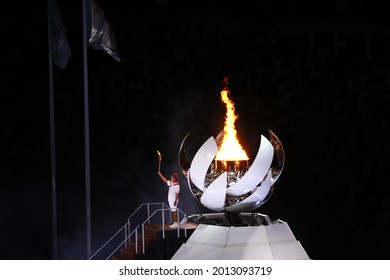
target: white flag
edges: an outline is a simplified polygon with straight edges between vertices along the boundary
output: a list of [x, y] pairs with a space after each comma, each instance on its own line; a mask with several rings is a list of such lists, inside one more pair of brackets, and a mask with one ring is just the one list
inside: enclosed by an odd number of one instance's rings
[[65, 32], [66, 32], [62, 19], [62, 17], [59, 11], [56, 0], [50, 0], [48, 6], [48, 10], [50, 29], [50, 34], [52, 45], [52, 50], [53, 60], [55, 64], [61, 69], [66, 69], [69, 58], [71, 57], [72, 51], [69, 45]]
[[92, 1], [92, 27], [91, 36], [89, 40], [89, 46], [93, 47], [93, 48], [98, 50], [102, 50], [111, 56], [117, 61], [119, 62], [121, 59], [119, 55], [117, 50], [115, 37], [103, 13], [95, 1]]

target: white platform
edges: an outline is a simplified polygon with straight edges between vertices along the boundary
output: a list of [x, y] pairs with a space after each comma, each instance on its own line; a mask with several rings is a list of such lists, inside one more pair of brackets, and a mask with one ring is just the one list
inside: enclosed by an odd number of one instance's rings
[[297, 241], [286, 222], [265, 225], [241, 227], [228, 227], [212, 225], [200, 224], [190, 237], [185, 244], [182, 245], [172, 258], [174, 260], [184, 260], [199, 259], [203, 260], [214, 259], [222, 260], [226, 259], [263, 260], [299, 260], [310, 259], [299, 241]]

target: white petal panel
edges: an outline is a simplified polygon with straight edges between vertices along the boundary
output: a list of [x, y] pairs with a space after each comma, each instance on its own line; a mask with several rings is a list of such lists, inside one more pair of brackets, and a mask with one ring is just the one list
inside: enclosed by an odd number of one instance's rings
[[227, 172], [224, 172], [207, 187], [202, 196], [200, 200], [202, 204], [203, 205], [211, 210], [218, 212], [222, 211], [225, 202], [226, 194]]
[[264, 178], [268, 171], [272, 163], [274, 151], [274, 149], [268, 139], [261, 135], [261, 141], [259, 149], [255, 159], [249, 169], [243, 177], [233, 185], [227, 189], [227, 193], [231, 195], [238, 196], [242, 195], [249, 192], [255, 188]]
[[262, 201], [265, 199], [271, 187], [275, 182], [277, 180], [273, 180], [271, 172], [269, 172], [266, 178], [257, 189], [255, 192], [248, 197], [242, 201], [233, 205], [226, 207], [225, 210], [232, 212], [237, 212], [248, 211], [256, 208], [260, 206]]
[[218, 148], [215, 141], [212, 136], [203, 144], [195, 155], [191, 164], [190, 171], [191, 169], [190, 176], [192, 181], [196, 187], [202, 191], [206, 190], [205, 189], [204, 184], [204, 180], [208, 169], [211, 163], [218, 152]]

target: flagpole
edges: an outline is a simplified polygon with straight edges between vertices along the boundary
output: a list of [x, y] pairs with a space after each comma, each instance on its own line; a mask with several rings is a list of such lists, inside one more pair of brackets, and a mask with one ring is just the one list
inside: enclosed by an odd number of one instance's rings
[[84, 134], [85, 156], [85, 184], [86, 206], [86, 256], [88, 260], [91, 255], [91, 195], [90, 172], [90, 146], [89, 123], [89, 118], [88, 77], [88, 71], [87, 48], [88, 41], [87, 32], [87, 0], [83, 0], [83, 48], [84, 88]]
[[53, 68], [53, 49], [51, 35], [51, 25], [49, 12], [50, 2], [52, 0], [48, 0], [47, 5], [48, 3], [48, 56], [49, 78], [49, 103], [50, 125], [50, 149], [51, 171], [51, 188], [52, 210], [52, 259], [58, 259], [58, 243], [57, 220], [57, 201], [56, 178], [56, 158], [55, 131], [55, 120], [54, 103]]

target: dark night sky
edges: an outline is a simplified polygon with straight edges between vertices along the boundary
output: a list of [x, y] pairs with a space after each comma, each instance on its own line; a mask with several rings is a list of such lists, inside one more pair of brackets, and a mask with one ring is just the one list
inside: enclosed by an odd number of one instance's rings
[[[157, 174], [157, 148], [163, 153], [162, 170], [166, 175], [179, 169], [176, 156], [182, 140], [189, 131], [195, 150], [210, 136], [216, 136], [223, 127], [225, 109], [219, 98], [223, 78], [229, 75], [231, 83], [229, 87], [239, 118], [236, 124], [240, 140], [250, 156], [254, 157], [262, 134], [266, 136], [270, 129], [282, 140], [286, 154], [286, 165], [271, 199], [256, 211], [287, 222], [295, 235], [312, 259], [389, 259], [390, 197], [386, 185], [389, 133], [388, 109], [390, 104], [390, 23], [384, 8], [369, 1], [281, 1], [166, 1], [100, 1], [100, 5], [115, 35], [122, 61], [118, 62], [103, 52], [88, 48], [90, 108], [92, 212], [92, 245], [94, 251], [123, 225], [130, 214], [142, 203], [165, 201], [166, 191]], [[29, 3], [21, 11], [15, 7], [3, 15], [0, 22], [0, 30], [2, 34], [0, 112], [2, 132], [0, 136], [0, 166], [2, 182], [0, 186], [0, 259], [51, 259], [51, 205], [47, 25], [46, 6]], [[66, 70], [54, 69], [56, 124], [59, 254], [62, 259], [85, 259], [85, 217], [83, 107], [82, 33], [81, 3], [58, 0], [73, 53]], [[185, 176], [181, 176], [182, 189], [181, 208], [188, 214], [210, 212], [193, 200], [185, 181]]]

